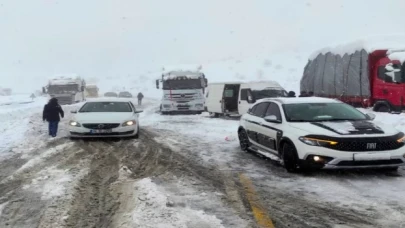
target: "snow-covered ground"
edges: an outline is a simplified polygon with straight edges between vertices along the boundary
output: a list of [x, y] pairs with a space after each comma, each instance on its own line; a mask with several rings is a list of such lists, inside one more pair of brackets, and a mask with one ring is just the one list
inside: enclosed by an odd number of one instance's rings
[[[161, 132], [161, 136], [157, 140], [180, 152], [187, 148], [186, 153], [190, 153], [190, 148], [194, 148], [191, 155], [197, 160], [210, 166], [214, 166], [219, 170], [245, 173], [254, 180], [263, 195], [270, 194], [277, 192], [294, 195], [298, 194], [305, 199], [317, 204], [329, 204], [337, 207], [349, 209], [375, 218], [375, 223], [386, 227], [394, 227], [405, 220], [405, 170], [401, 167], [399, 176], [388, 176], [383, 173], [377, 173], [372, 171], [359, 173], [347, 171], [342, 173], [330, 172], [320, 172], [310, 177], [304, 177], [296, 175], [290, 175], [278, 166], [271, 163], [267, 166], [258, 165], [255, 158], [240, 151], [237, 136], [238, 120], [211, 118], [207, 114], [192, 116], [163, 116], [156, 112], [158, 108], [146, 109], [142, 119], [142, 125]], [[405, 132], [405, 114], [396, 115], [385, 113], [375, 113], [377, 120]], [[371, 110], [360, 109], [365, 113], [372, 112]]]
[[[13, 117], [8, 119], [9, 127], [4, 129], [11, 137], [2, 137], [1, 145], [6, 154], [8, 166], [14, 167], [12, 171], [5, 166], [0, 185], [11, 188], [23, 178], [20, 192], [14, 193], [23, 197], [23, 192], [31, 192], [29, 196], [52, 205], [58, 204], [67, 211], [62, 213], [57, 208], [51, 207], [46, 210], [45, 222], [54, 217], [63, 216], [51, 224], [76, 224], [68, 218], [79, 218], [80, 214], [69, 212], [70, 205], [87, 199], [76, 200], [79, 196], [85, 197], [87, 193], [76, 195], [75, 191], [81, 191], [98, 183], [108, 183], [109, 176], [103, 170], [116, 169], [108, 165], [123, 151], [134, 151], [138, 153], [147, 153], [136, 157], [125, 157], [118, 159], [121, 163], [130, 162], [127, 166], [120, 165], [119, 175], [111, 188], [116, 190], [121, 204], [112, 220], [115, 227], [123, 227], [249, 227], [249, 223], [231, 215], [236, 212], [228, 208], [219, 200], [230, 196], [205, 186], [205, 181], [185, 179], [184, 174], [171, 176], [161, 176], [161, 170], [178, 170], [171, 168], [165, 168], [165, 162], [174, 158], [162, 147], [150, 144], [153, 140], [184, 157], [184, 161], [176, 161], [184, 165], [197, 164], [204, 168], [203, 172], [211, 178], [223, 178], [226, 190], [235, 181], [234, 177], [243, 174], [252, 180], [263, 205], [275, 221], [284, 226], [289, 225], [306, 224], [306, 227], [335, 224], [345, 225], [349, 227], [367, 227], [367, 220], [382, 227], [395, 227], [405, 220], [405, 170], [401, 169], [398, 174], [393, 176], [372, 171], [352, 172], [320, 172], [306, 176], [290, 174], [277, 164], [254, 155], [241, 152], [237, 138], [238, 119], [211, 118], [207, 114], [193, 115], [163, 116], [158, 113], [158, 100], [146, 99], [140, 121], [144, 135], [143, 141], [113, 144], [92, 142], [86, 143], [70, 142], [67, 138], [66, 125], [71, 115], [70, 110], [75, 109], [76, 105], [63, 107], [67, 116], [62, 122], [59, 137], [56, 141], [47, 141], [46, 124], [42, 122], [41, 113], [43, 105], [47, 100], [38, 100], [33, 103], [26, 104], [5, 110], [0, 107], [0, 114]], [[377, 120], [405, 132], [405, 114], [375, 113]], [[8, 194], [0, 198], [0, 209], [4, 216], [10, 216], [11, 210]], [[150, 176], [143, 176], [142, 173], [151, 169], [160, 171]], [[128, 165], [135, 162], [146, 165], [136, 170]], [[155, 148], [152, 154], [148, 155], [150, 148]], [[293, 221], [287, 214], [295, 214]], [[106, 182], [97, 179], [105, 176]], [[316, 220], [316, 214], [324, 216]], [[238, 198], [231, 198], [233, 202], [237, 202]], [[21, 122], [27, 123], [19, 128]], [[361, 109], [365, 113], [372, 111]], [[94, 176], [94, 180], [86, 178]], [[97, 189], [105, 189], [99, 185]], [[137, 179], [132, 178], [137, 173]], [[226, 193], [233, 192], [232, 188]]]

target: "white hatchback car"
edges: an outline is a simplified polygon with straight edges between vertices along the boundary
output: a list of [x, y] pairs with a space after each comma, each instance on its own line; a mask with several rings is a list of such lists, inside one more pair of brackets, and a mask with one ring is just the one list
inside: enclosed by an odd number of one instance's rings
[[392, 127], [374, 121], [375, 115], [371, 113], [366, 115], [349, 105], [333, 99], [312, 97], [305, 98], [269, 98], [258, 101], [241, 119], [238, 131], [239, 139], [242, 150], [252, 150], [267, 156], [278, 156], [288, 172], [294, 172], [301, 169], [316, 168], [333, 169], [356, 168], [383, 168], [391, 170], [397, 170], [399, 166], [405, 165], [405, 134]]
[[88, 101], [82, 105], [78, 111], [71, 111], [75, 114], [69, 123], [70, 138], [103, 137], [132, 137], [137, 138], [139, 135], [139, 114], [143, 111], [137, 111], [132, 101], [115, 98], [104, 98], [102, 99], [97, 99]]

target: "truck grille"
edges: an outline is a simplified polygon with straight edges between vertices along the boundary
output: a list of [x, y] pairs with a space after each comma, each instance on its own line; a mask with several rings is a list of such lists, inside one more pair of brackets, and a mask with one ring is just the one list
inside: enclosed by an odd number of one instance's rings
[[396, 140], [400, 139], [405, 135], [403, 133], [399, 133], [393, 136], [383, 137], [357, 138], [340, 138], [320, 136], [310, 136], [315, 138], [329, 140], [339, 142], [335, 145], [324, 146], [331, 149], [342, 151], [357, 152], [383, 151], [394, 150], [402, 148], [405, 144]]
[[120, 124], [112, 123], [105, 123], [107, 124], [101, 123], [97, 123], [95, 124], [83, 124], [82, 126], [89, 129], [111, 129], [119, 127]]
[[73, 104], [73, 97], [70, 96], [66, 97], [59, 97], [55, 96], [55, 98], [59, 101], [57, 102], [61, 105], [66, 105]]

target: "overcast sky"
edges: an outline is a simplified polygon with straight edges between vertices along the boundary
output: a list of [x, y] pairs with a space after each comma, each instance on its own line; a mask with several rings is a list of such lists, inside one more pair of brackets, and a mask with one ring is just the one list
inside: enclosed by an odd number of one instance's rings
[[77, 73], [87, 77], [110, 76], [128, 74], [135, 75], [149, 69], [158, 68], [165, 64], [194, 63], [217, 60], [231, 56], [239, 56], [248, 57], [260, 52], [276, 53], [288, 50], [307, 51], [329, 44], [369, 35], [403, 32], [405, 17], [405, 0], [259, 0], [133, 0], [0, 0], [0, 87], [11, 87], [23, 89], [34, 89], [46, 84], [46, 79], [54, 74], [65, 73]]

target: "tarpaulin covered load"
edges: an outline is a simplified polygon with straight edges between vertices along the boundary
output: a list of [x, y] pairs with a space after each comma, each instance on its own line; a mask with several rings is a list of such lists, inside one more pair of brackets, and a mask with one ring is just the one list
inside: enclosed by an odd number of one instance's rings
[[368, 52], [364, 49], [348, 54], [340, 55], [332, 52], [320, 53], [308, 62], [304, 70], [303, 76], [300, 83], [301, 91], [313, 91], [315, 95], [320, 96], [332, 97], [349, 96], [369, 97], [371, 95], [370, 90], [370, 85], [368, 69]]

